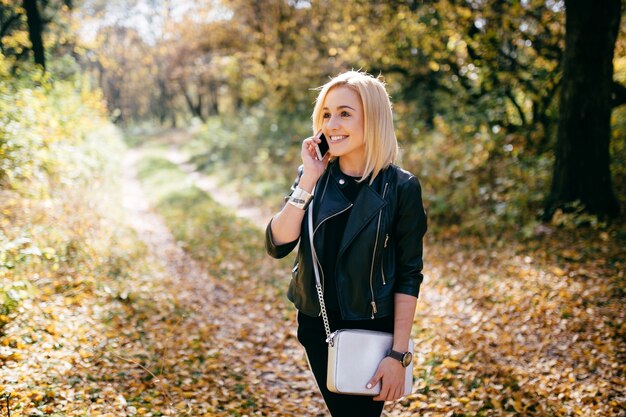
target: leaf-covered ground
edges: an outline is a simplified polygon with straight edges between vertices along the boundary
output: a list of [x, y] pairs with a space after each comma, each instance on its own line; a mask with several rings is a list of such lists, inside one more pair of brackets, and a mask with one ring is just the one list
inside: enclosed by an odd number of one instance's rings
[[[2, 194], [0, 227], [15, 252], [32, 261], [0, 272], [4, 294], [0, 348], [0, 390], [8, 397], [12, 416], [311, 416], [326, 415], [295, 337], [294, 310], [284, 298], [291, 261], [276, 262], [264, 255], [261, 230], [211, 198], [188, 169], [168, 159], [171, 136], [164, 135], [130, 153], [124, 165], [117, 164], [108, 177], [124, 179], [117, 181], [95, 181], [63, 190], [48, 200], [30, 200]], [[506, 235], [488, 239], [462, 235], [452, 228], [428, 234], [424, 283], [413, 334], [417, 348], [414, 394], [385, 408], [387, 416], [514, 416], [622, 416], [626, 405], [624, 325], [624, 252], [626, 232], [623, 226], [600, 229], [542, 228], [532, 240], [520, 241]], [[18, 232], [28, 226], [30, 240], [21, 240]]]
[[557, 231], [533, 241], [522, 243], [504, 239], [484, 242], [474, 238], [459, 238], [452, 235], [440, 237], [428, 247], [430, 274], [416, 319], [416, 326], [424, 329], [416, 336], [421, 349], [416, 400], [408, 407], [413, 410], [472, 415], [538, 415], [543, 416], [600, 415], [604, 416], [623, 415], [626, 402], [625, 382], [626, 358], [624, 311], [624, 233], [616, 231]]

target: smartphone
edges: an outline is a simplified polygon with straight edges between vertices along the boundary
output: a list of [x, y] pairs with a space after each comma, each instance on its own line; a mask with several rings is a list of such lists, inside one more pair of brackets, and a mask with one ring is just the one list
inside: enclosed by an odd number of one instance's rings
[[318, 160], [322, 160], [329, 149], [329, 146], [326, 138], [324, 134], [320, 133], [319, 139], [322, 141], [318, 145], [317, 143], [315, 147], [317, 155]]

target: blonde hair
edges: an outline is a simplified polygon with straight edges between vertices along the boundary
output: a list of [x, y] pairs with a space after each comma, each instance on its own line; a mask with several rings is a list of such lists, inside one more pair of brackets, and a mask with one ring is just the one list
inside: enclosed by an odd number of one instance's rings
[[331, 90], [341, 87], [346, 87], [356, 92], [362, 102], [364, 117], [364, 132], [365, 154], [366, 161], [365, 168], [361, 181], [367, 178], [371, 173], [370, 185], [380, 171], [394, 163], [398, 153], [398, 145], [393, 125], [392, 106], [389, 96], [382, 81], [365, 72], [359, 71], [348, 71], [333, 78], [319, 89], [320, 91], [317, 97], [312, 116], [312, 125], [314, 134], [320, 130], [323, 124], [323, 107], [326, 97]]

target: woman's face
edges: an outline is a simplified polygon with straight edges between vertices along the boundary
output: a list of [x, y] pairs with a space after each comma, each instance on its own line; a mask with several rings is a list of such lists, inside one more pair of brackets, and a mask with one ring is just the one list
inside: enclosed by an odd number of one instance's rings
[[323, 121], [322, 130], [328, 141], [331, 154], [336, 157], [342, 157], [356, 161], [362, 161], [365, 157], [364, 126], [364, 113], [362, 104], [359, 95], [351, 89], [346, 87], [337, 87], [328, 92], [325, 98], [322, 112], [323, 116]]

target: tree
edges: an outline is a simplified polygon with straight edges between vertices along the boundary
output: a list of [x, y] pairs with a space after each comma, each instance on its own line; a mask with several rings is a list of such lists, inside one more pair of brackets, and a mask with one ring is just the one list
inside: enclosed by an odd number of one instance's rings
[[621, 0], [607, 0], [600, 5], [582, 0], [566, 0], [566, 43], [563, 62], [563, 77], [561, 85], [559, 119], [552, 184], [545, 206], [544, 220], [550, 220], [557, 209], [569, 210], [578, 200], [586, 212], [603, 217], [616, 217], [619, 213], [619, 204], [613, 191], [610, 167], [610, 119], [612, 104], [613, 74], [613, 59], [621, 12]]
[[42, 34], [44, 25], [40, 15], [36, 0], [23, 0], [23, 6], [26, 12], [28, 25], [29, 38], [31, 42], [35, 63], [41, 65], [45, 70], [45, 58]]
[[[35, 64], [40, 65], [45, 71], [46, 65], [46, 53], [59, 56], [65, 56], [67, 51], [71, 51], [74, 45], [73, 34], [71, 30], [70, 15], [73, 5], [71, 0], [32, 0], [12, 1], [0, 0], [0, 53], [8, 59], [14, 73], [21, 63], [30, 59], [30, 52], [32, 51]], [[48, 44], [44, 43], [44, 37], [46, 33], [50, 38]]]

